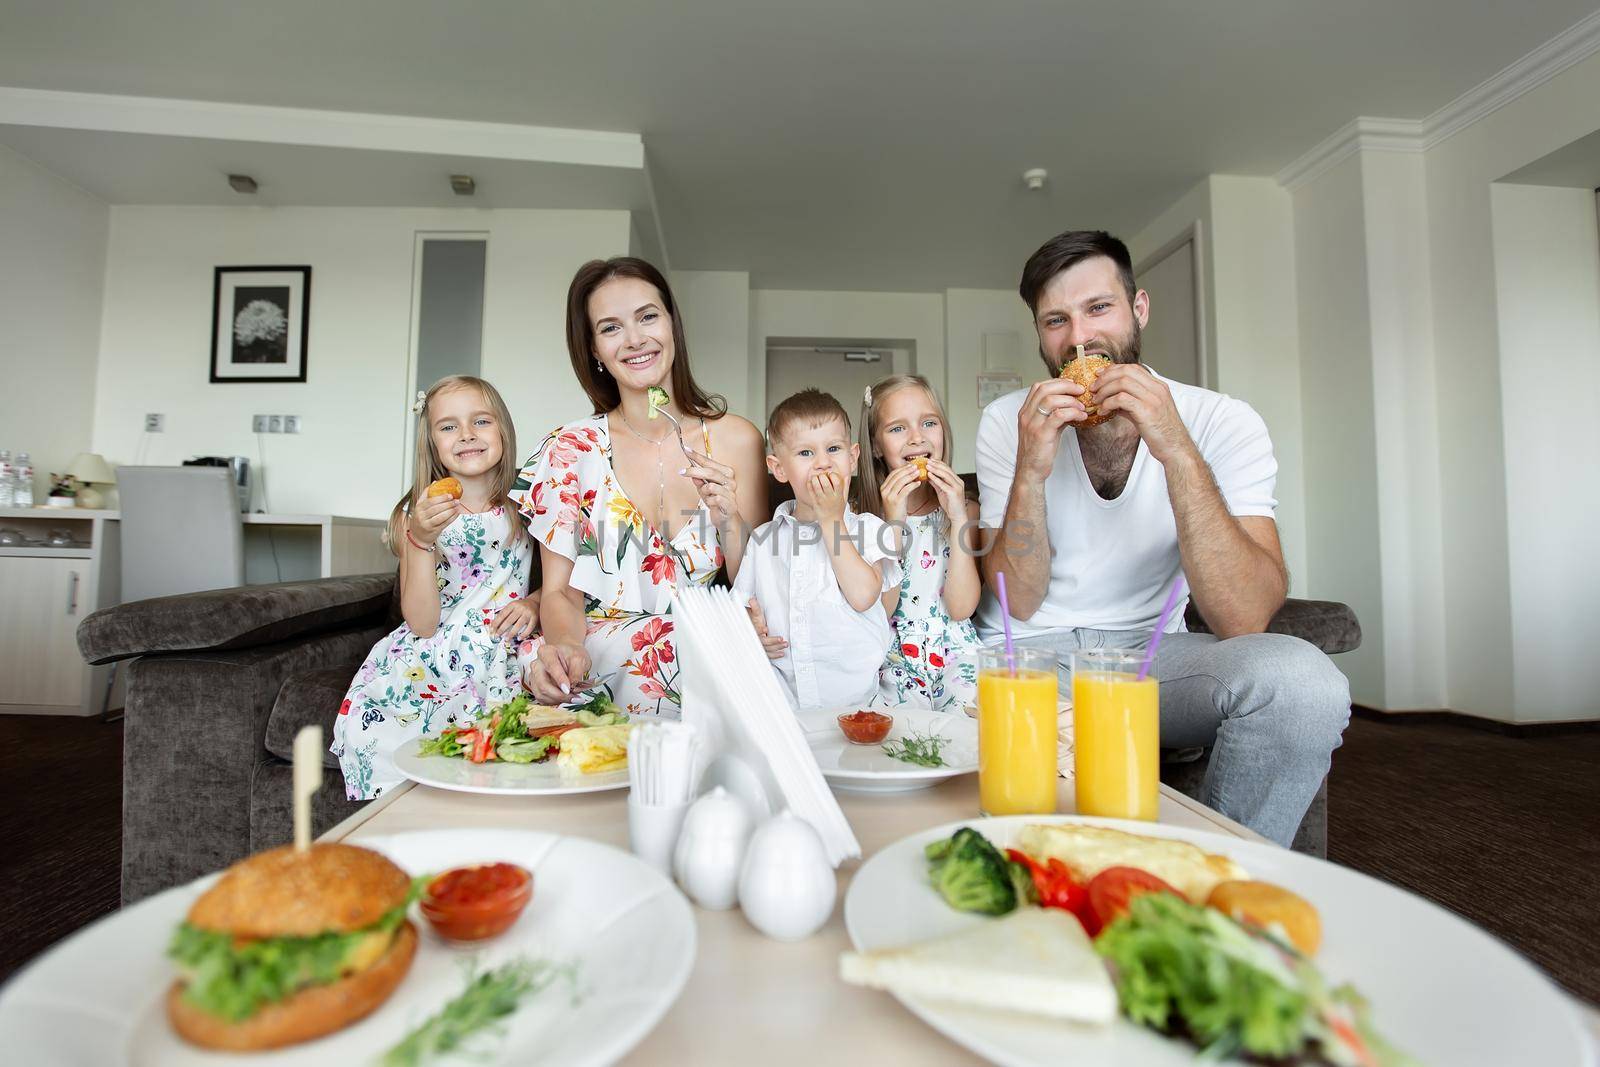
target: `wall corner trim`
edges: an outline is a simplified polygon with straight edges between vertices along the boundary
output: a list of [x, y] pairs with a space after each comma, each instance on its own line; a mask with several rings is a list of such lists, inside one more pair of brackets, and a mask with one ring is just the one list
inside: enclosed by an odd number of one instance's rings
[[1596, 11], [1422, 119], [1357, 117], [1277, 172], [1276, 181], [1290, 190], [1314, 180], [1358, 151], [1424, 152], [1600, 51], [1600, 11]]

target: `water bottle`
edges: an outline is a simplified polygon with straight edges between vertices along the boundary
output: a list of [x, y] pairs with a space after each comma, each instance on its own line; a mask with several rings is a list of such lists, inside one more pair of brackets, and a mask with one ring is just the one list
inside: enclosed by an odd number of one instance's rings
[[13, 473], [10, 451], [5, 449], [0, 449], [0, 508], [13, 507], [15, 499]]
[[34, 504], [34, 491], [33, 487], [35, 474], [29, 453], [21, 450], [18, 454], [14, 469], [13, 506], [19, 508], [32, 508]]

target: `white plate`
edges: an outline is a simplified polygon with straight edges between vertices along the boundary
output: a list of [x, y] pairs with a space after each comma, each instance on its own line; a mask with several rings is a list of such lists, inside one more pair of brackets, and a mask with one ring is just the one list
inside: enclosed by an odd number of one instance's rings
[[[988, 920], [951, 910], [928, 884], [923, 846], [969, 824], [1004, 848], [1027, 823], [1075, 821], [1190, 841], [1209, 851], [1230, 855], [1254, 877], [1284, 885], [1310, 900], [1321, 912], [1324, 938], [1317, 965], [1333, 982], [1349, 981], [1370, 1000], [1377, 1031], [1429, 1067], [1506, 1067], [1516, 1063], [1547, 1067], [1592, 1067], [1596, 1060], [1575, 1004], [1528, 962], [1504, 944], [1444, 909], [1359, 873], [1274, 846], [1171, 826], [1065, 816], [1018, 816], [957, 823], [912, 835], [878, 852], [854, 875], [843, 912], [850, 939], [859, 950], [906, 945], [953, 932]], [[978, 1054], [1002, 1065], [1193, 1067], [1197, 1050], [1120, 1019], [1105, 1031], [1032, 1017], [960, 1007], [921, 998], [899, 997], [907, 1008], [941, 1033]]]
[[881, 745], [859, 745], [848, 742], [837, 724], [837, 715], [863, 710], [860, 705], [847, 707], [800, 712], [797, 717], [824, 777], [834, 788], [862, 792], [899, 792], [929, 787], [949, 778], [976, 772], [978, 761], [976, 722], [960, 714], [906, 709], [874, 708], [865, 709], [891, 715], [895, 719], [886, 743], [912, 734], [936, 734], [950, 739], [941, 754], [947, 766], [930, 768], [907, 763], [884, 754]]
[[446, 790], [495, 795], [554, 795], [582, 793], [627, 788], [630, 777], [626, 769], [591, 775], [563, 771], [553, 759], [542, 763], [520, 764], [498, 761], [476, 764], [463, 758], [417, 755], [421, 739], [413, 739], [399, 748], [394, 757], [397, 769], [406, 777], [421, 784]]
[[513, 928], [471, 950], [442, 942], [412, 909], [420, 941], [414, 964], [394, 994], [372, 1015], [323, 1039], [251, 1057], [209, 1052], [187, 1045], [170, 1030], [163, 1000], [175, 973], [164, 954], [171, 933], [215, 875], [159, 894], [92, 925], [59, 945], [21, 972], [0, 995], [0, 1031], [5, 1033], [6, 1062], [81, 1067], [121, 1064], [181, 1067], [370, 1063], [465, 988], [464, 962], [474, 954], [488, 967], [520, 955], [577, 961], [581, 1000], [575, 1007], [562, 981], [525, 1000], [498, 1037], [484, 1035], [477, 1059], [446, 1058], [441, 1063], [501, 1064], [537, 1062], [544, 1067], [594, 1067], [619, 1060], [651, 1030], [676, 1000], [693, 966], [697, 935], [689, 904], [664, 877], [628, 853], [587, 840], [532, 831], [452, 829], [367, 838], [360, 844], [385, 853], [413, 875], [473, 862], [505, 860], [534, 870], [534, 899]]

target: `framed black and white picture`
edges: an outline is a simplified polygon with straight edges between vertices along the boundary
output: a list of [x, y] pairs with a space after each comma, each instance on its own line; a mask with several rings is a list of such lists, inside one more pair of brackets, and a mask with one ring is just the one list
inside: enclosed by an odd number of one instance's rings
[[265, 266], [261, 267], [216, 267], [215, 274], [210, 382], [305, 382], [311, 266]]

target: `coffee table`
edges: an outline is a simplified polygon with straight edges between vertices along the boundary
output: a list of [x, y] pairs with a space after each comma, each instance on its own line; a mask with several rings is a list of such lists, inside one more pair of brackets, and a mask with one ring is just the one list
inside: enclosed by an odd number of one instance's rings
[[[917, 1063], [921, 1067], [978, 1062], [971, 1054], [921, 1023], [887, 994], [847, 986], [837, 979], [838, 955], [850, 947], [839, 906], [827, 925], [809, 940], [789, 945], [768, 939], [751, 927], [737, 909], [721, 912], [696, 909], [699, 943], [695, 967], [680, 999], [657, 1027], [624, 1062], [631, 1064], [814, 1064], [831, 1056], [834, 1063]], [[531, 798], [489, 796], [441, 791], [406, 782], [323, 835], [323, 840], [359, 843], [366, 837], [453, 826], [524, 828], [580, 836], [627, 850], [626, 791]], [[867, 856], [913, 832], [978, 815], [976, 775], [967, 775], [928, 789], [896, 794], [836, 794]], [[1264, 838], [1166, 786], [1161, 787], [1160, 821], [1260, 841]], [[1059, 811], [1075, 811], [1072, 779], [1059, 779]], [[859, 864], [851, 861], [839, 871], [839, 901]]]

